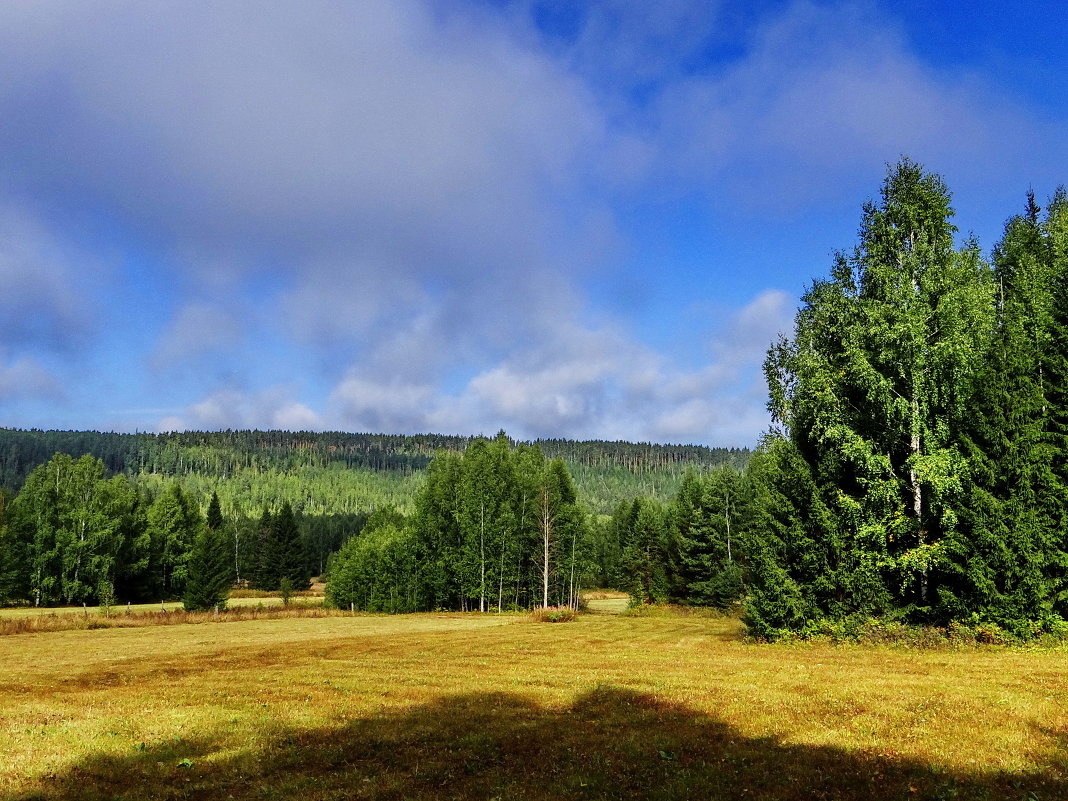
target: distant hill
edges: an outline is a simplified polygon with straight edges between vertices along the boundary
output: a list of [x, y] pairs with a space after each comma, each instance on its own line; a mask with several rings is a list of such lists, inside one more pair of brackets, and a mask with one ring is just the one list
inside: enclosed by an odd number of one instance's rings
[[[224, 487], [237, 512], [248, 513], [266, 501], [290, 500], [310, 514], [333, 513], [339, 509], [319, 508], [327, 499], [302, 484], [322, 485], [322, 475], [330, 475], [336, 484], [339, 470], [354, 471], [353, 483], [391, 486], [386, 493], [377, 488], [374, 495], [403, 508], [419, 484], [418, 478], [439, 449], [462, 451], [474, 437], [427, 434], [401, 435], [335, 432], [239, 431], [122, 434], [87, 431], [20, 430], [0, 428], [0, 487], [16, 492], [30, 472], [60, 451], [75, 457], [88, 453], [102, 460], [109, 471], [124, 474], [153, 486], [174, 478], [198, 493], [210, 486]], [[549, 458], [561, 457], [568, 465], [591, 511], [606, 513], [619, 499], [638, 494], [661, 496], [672, 493], [687, 469], [703, 470], [726, 464], [742, 468], [749, 458], [749, 449], [641, 443], [550, 439], [534, 441]], [[367, 504], [345, 501], [344, 506], [366, 508]], [[264, 498], [264, 493], [274, 491], [283, 497]]]

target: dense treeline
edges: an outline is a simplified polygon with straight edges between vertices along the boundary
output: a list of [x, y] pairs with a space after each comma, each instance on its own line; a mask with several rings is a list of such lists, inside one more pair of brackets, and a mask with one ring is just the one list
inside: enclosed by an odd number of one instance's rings
[[1068, 607], [1068, 197], [1059, 190], [1043, 214], [1030, 194], [1024, 214], [1011, 219], [989, 265], [972, 241], [955, 248], [949, 193], [941, 180], [906, 160], [888, 172], [879, 203], [865, 205], [858, 247], [837, 257], [829, 278], [815, 282], [804, 298], [792, 335], [772, 347], [766, 364], [773, 417], [778, 426], [753, 459], [749, 472], [760, 475], [766, 519], [747, 554], [748, 620], [751, 632], [768, 637], [830, 623], [848, 626], [871, 616], [920, 624], [991, 623], [1022, 636], [1063, 625]]
[[490, 611], [550, 605], [577, 606], [579, 589], [587, 573], [591, 547], [589, 529], [572, 480], [562, 459], [547, 460], [540, 448], [522, 443], [515, 446], [501, 433], [495, 440], [475, 439], [462, 454], [443, 451], [430, 463], [427, 479], [417, 497], [414, 514], [408, 520], [394, 510], [375, 514], [361, 534], [347, 542], [331, 560], [327, 590], [330, 601], [341, 607], [398, 612], [440, 609]]
[[242, 538], [240, 529], [224, 520], [217, 494], [210, 497], [206, 518], [199, 502], [174, 481], [155, 495], [134, 484], [123, 475], [109, 476], [102, 461], [87, 454], [76, 460], [61, 452], [32, 472], [16, 497], [0, 496], [0, 602], [27, 601], [40, 606], [87, 603], [109, 605], [120, 599], [124, 603], [184, 598], [188, 608], [205, 608], [223, 603], [245, 562], [250, 585], [275, 590], [284, 577], [295, 590], [308, 587], [310, 573], [301, 535], [291, 508], [286, 502], [274, 516], [266, 509], [256, 534]]
[[611, 516], [596, 522], [591, 540], [589, 582], [594, 585], [626, 590], [637, 604], [672, 603], [729, 610], [743, 599], [747, 550], [763, 524], [764, 509], [759, 486], [754, 483], [749, 471], [723, 466], [704, 473], [687, 472], [674, 498], [667, 504], [642, 496], [620, 501]]

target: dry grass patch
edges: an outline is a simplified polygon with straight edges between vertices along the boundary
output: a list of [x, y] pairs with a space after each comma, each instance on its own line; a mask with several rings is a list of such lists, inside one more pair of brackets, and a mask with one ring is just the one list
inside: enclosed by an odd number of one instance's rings
[[1, 798], [401, 799], [476, 798], [927, 798], [1054, 799], [1068, 797], [1068, 683], [1064, 652], [1019, 650], [919, 651], [812, 644], [757, 646], [742, 643], [738, 621], [722, 618], [581, 616], [569, 626], [539, 626], [520, 616], [470, 615], [256, 619], [224, 626], [187, 626], [17, 635], [0, 639]]
[[[80, 616], [85, 617], [100, 616], [114, 617], [129, 614], [184, 611], [182, 600], [142, 604], [116, 604], [106, 611], [99, 607], [72, 606], [56, 607], [44, 607], [22, 606], [0, 608], [0, 622], [12, 619], [31, 617], [72, 616]], [[231, 596], [227, 604], [228, 608], [247, 607], [268, 607], [281, 606], [283, 602], [279, 594], [257, 591], [234, 591], [253, 594]], [[305, 593], [294, 593], [294, 598], [300, 598], [305, 605], [314, 605], [322, 602], [313, 589]]]
[[0, 636], [9, 635], [78, 630], [94, 630], [114, 628], [140, 628], [154, 626], [169, 626], [186, 624], [225, 623], [240, 621], [294, 617], [309, 617], [314, 618], [346, 616], [351, 613], [323, 607], [321, 603], [312, 604], [298, 602], [287, 605], [238, 605], [221, 612], [186, 612], [182, 607], [166, 610], [133, 612], [121, 611], [106, 615], [96, 612], [82, 614], [57, 613], [0, 617]]

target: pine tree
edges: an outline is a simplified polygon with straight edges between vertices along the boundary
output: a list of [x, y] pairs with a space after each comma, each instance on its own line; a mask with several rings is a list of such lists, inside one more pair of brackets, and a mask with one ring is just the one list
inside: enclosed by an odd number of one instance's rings
[[224, 522], [221, 510], [221, 506], [217, 491], [213, 491], [206, 515], [206, 523], [209, 528], [215, 531], [219, 531], [223, 528]]
[[204, 525], [196, 536], [190, 555], [183, 602], [186, 611], [207, 611], [212, 609], [225, 610], [233, 578], [232, 567], [228, 543], [221, 529]]
[[18, 599], [28, 597], [28, 571], [25, 562], [25, 551], [22, 543], [18, 541], [13, 530], [9, 527], [7, 511], [8, 496], [0, 489], [0, 603], [10, 603]]
[[265, 505], [262, 511], [255, 533], [256, 542], [253, 571], [250, 577], [250, 582], [254, 588], [264, 590], [277, 590], [281, 576], [277, 570], [277, 557], [275, 540], [273, 534], [274, 522], [269, 508]]
[[741, 546], [744, 534], [749, 524], [747, 506], [752, 490], [747, 486], [742, 474], [730, 467], [722, 467], [702, 478], [691, 472], [685, 477], [669, 512], [669, 545], [672, 556], [672, 600], [684, 604], [727, 609], [742, 596]]
[[946, 538], [945, 578], [941, 592], [944, 619], [975, 615], [1026, 634], [1032, 621], [1052, 615], [1052, 599], [1047, 579], [1054, 548], [1052, 536], [1058, 528], [1064, 491], [1053, 470], [1053, 448], [1049, 435], [1052, 410], [1051, 361], [1053, 354], [1055, 274], [1033, 194], [1029, 192], [1025, 213], [1009, 220], [1003, 238], [994, 250], [997, 315], [986, 363], [977, 380], [971, 418], [968, 456], [972, 475], [960, 529]]
[[[289, 579], [295, 591], [305, 591], [310, 585], [310, 574], [307, 568], [304, 549], [298, 525], [291, 504], [286, 500], [272, 522], [273, 555], [276, 561], [271, 575], [277, 575], [279, 584], [282, 579]], [[277, 585], [271, 589], [278, 589]]]

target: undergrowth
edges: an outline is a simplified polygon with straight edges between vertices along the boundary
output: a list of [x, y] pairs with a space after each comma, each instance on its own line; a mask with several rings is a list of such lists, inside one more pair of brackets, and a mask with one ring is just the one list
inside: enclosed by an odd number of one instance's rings
[[632, 617], [681, 618], [715, 618], [736, 617], [734, 613], [709, 607], [699, 607], [671, 604], [655, 604], [633, 603], [621, 614]]
[[552, 623], [571, 622], [577, 618], [578, 612], [573, 607], [566, 606], [537, 607], [532, 613], [532, 619], [536, 622]]
[[749, 638], [753, 642], [773, 641], [780, 642], [824, 642], [834, 644], [885, 645], [909, 648], [940, 649], [974, 648], [987, 646], [1049, 648], [1068, 648], [1068, 623], [1060, 621], [1049, 624], [1033, 623], [1025, 629], [1010, 631], [993, 622], [975, 621], [968, 623], [953, 621], [947, 626], [922, 626], [871, 618], [865, 619], [849, 618], [841, 621], [824, 620], [810, 621], [799, 631], [774, 630], [769, 638]]

